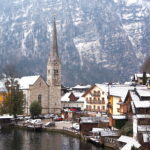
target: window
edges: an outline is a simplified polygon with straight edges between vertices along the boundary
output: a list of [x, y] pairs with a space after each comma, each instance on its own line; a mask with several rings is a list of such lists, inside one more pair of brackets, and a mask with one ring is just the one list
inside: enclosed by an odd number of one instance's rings
[[54, 75], [58, 75], [58, 70], [54, 70]]
[[120, 112], [120, 108], [117, 108], [117, 112]]
[[41, 93], [39, 96], [38, 94], [38, 102], [41, 106], [42, 97]]
[[102, 110], [105, 110], [105, 106], [102, 106]]
[[91, 110], [91, 106], [89, 106], [89, 110]]
[[48, 75], [50, 75], [50, 70], [48, 70]]
[[87, 104], [88, 102], [88, 98], [86, 98]]
[[105, 104], [105, 101], [103, 97], [102, 100], [102, 104]]
[[96, 107], [95, 104], [93, 108], [95, 111]]
[[100, 111], [100, 106], [97, 107], [98, 111], [99, 113]]
[[87, 104], [86, 107], [87, 111], [89, 107], [88, 106]]

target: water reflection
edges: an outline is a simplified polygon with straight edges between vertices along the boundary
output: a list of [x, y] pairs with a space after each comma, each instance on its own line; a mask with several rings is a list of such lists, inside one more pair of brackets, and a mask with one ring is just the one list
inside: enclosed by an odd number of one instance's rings
[[[33, 132], [24, 130], [12, 129], [3, 129], [0, 134], [0, 149], [3, 150], [103, 150], [105, 149], [95, 147], [94, 145], [87, 143], [82, 142], [78, 139], [74, 138], [64, 135], [56, 133], [38, 132]], [[111, 150], [107, 148], [106, 148], [105, 150]]]

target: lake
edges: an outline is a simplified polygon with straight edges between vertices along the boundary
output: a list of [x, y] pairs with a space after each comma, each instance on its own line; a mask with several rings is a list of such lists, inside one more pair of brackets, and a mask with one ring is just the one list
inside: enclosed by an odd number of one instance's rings
[[57, 133], [49, 132], [35, 132], [19, 129], [15, 129], [5, 128], [7, 129], [2, 129], [0, 132], [0, 150], [112, 150], [108, 148], [102, 148], [96, 147], [92, 144], [80, 141], [79, 139], [75, 138], [65, 135]]

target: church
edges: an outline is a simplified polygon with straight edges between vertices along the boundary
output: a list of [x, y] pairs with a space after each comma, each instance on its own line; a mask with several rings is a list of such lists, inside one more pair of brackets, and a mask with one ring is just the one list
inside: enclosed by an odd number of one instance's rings
[[39, 75], [35, 76], [26, 76], [19, 79], [20, 89], [23, 91], [25, 103], [25, 114], [28, 115], [30, 114], [30, 109], [29, 111], [30, 105], [33, 101], [37, 101], [41, 104], [42, 108], [42, 114], [52, 113], [57, 114], [61, 112], [61, 64], [58, 52], [57, 36], [57, 32], [55, 18], [53, 24], [52, 44], [51, 50], [50, 53], [47, 64], [47, 81], [46, 81], [40, 76]]

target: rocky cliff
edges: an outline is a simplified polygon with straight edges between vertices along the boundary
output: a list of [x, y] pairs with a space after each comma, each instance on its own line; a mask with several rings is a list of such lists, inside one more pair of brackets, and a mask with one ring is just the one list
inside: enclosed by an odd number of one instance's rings
[[62, 77], [63, 83], [69, 84], [80, 83], [108, 82], [117, 81], [124, 81], [130, 77], [134, 73], [139, 71], [140, 66], [149, 54], [150, 46], [150, 2], [146, 0], [72, 0], [0, 0], [0, 65], [3, 66], [6, 64], [12, 63], [16, 64], [19, 70], [22, 75], [41, 74], [44, 76], [46, 75], [46, 65], [51, 45], [50, 39], [52, 28], [52, 22], [54, 15], [56, 18], [58, 34], [59, 51], [62, 63]]

